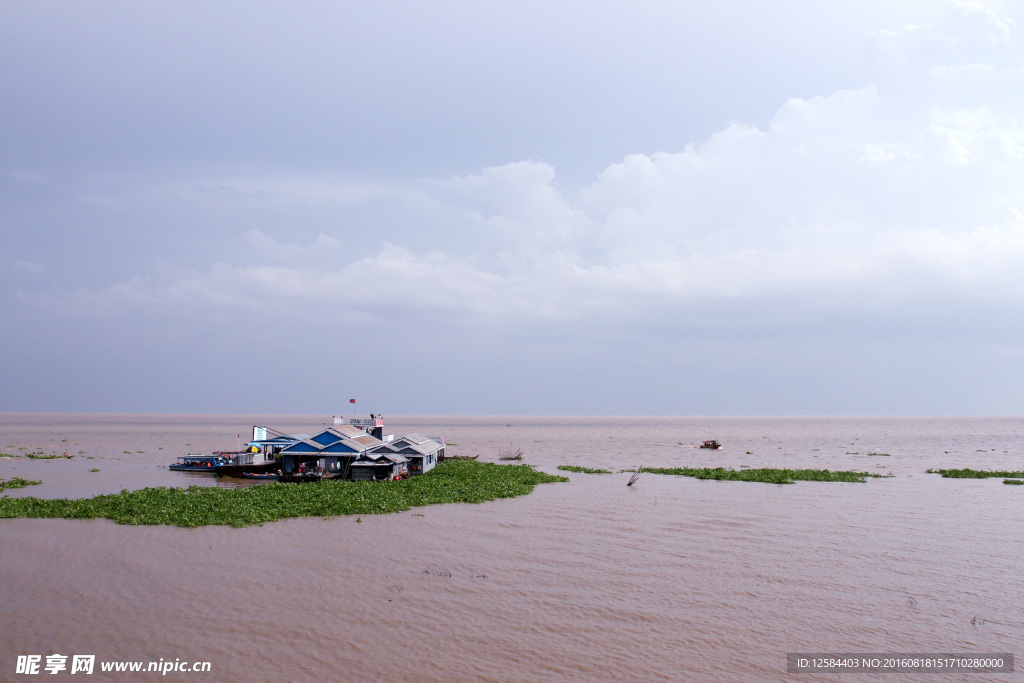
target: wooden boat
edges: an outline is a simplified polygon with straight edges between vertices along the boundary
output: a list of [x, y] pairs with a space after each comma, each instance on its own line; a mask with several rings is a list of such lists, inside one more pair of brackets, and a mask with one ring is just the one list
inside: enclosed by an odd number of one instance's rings
[[720, 449], [723, 447], [715, 440], [707, 440], [698, 448], [709, 449]]
[[169, 470], [179, 471], [215, 473], [217, 466], [225, 463], [225, 457], [218, 455], [213, 455], [189, 454], [178, 459], [178, 462], [169, 465]]
[[249, 472], [244, 472], [240, 474], [243, 478], [250, 479], [272, 481], [278, 481], [279, 477], [279, 472], [267, 472], [263, 473]]
[[479, 454], [475, 455], [460, 455], [446, 456], [446, 459], [454, 459], [471, 460], [475, 460], [479, 458]]
[[217, 475], [223, 477], [241, 477], [247, 474], [262, 474], [275, 471], [280, 469], [281, 464], [273, 454], [248, 451], [240, 452], [218, 452], [214, 454], [224, 456], [224, 462], [216, 467]]

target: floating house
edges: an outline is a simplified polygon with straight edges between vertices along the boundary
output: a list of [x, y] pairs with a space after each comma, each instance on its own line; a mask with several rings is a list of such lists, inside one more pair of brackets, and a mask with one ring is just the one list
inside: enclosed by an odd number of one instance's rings
[[[369, 419], [352, 417], [334, 417], [332, 425], [314, 435], [289, 435], [264, 427], [253, 427], [253, 438], [243, 451], [219, 452], [208, 458], [209, 462], [203, 471], [214, 471], [223, 476], [275, 476], [282, 482], [318, 481], [323, 479], [388, 480], [426, 473], [444, 458], [444, 440], [440, 437], [429, 437], [416, 433], [395, 440], [392, 436], [383, 434], [383, 415], [371, 415]], [[179, 462], [171, 469], [184, 469]]]
[[384, 444], [384, 442], [353, 425], [334, 425], [319, 433], [288, 446], [280, 450], [281, 462], [281, 472], [280, 481], [312, 481], [327, 478], [349, 478], [351, 465], [360, 456]]
[[409, 474], [414, 475], [426, 473], [444, 458], [444, 445], [442, 437], [430, 438], [418, 433], [414, 433], [385, 444], [374, 452], [387, 452], [405, 457], [409, 463], [408, 468]]
[[409, 460], [403, 456], [380, 449], [376, 449], [359, 455], [352, 463], [350, 467], [350, 479], [357, 481], [375, 481], [401, 478], [409, 475]]

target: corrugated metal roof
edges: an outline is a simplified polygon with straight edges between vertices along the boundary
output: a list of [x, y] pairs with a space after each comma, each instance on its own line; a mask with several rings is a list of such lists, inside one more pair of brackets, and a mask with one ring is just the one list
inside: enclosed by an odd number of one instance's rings
[[418, 433], [412, 433], [395, 440], [395, 442], [406, 442], [412, 444], [419, 444], [424, 442], [430, 440], [430, 438], [422, 434]]
[[374, 451], [361, 454], [354, 462], [363, 462], [370, 461], [377, 462], [384, 460], [394, 463], [399, 463], [408, 462], [408, 458], [397, 454], [382, 452], [384, 451]]
[[351, 438], [363, 436], [367, 436], [367, 432], [357, 427], [350, 425], [334, 425], [328, 430], [340, 436], [345, 436]]
[[311, 437], [303, 439], [298, 443], [283, 449], [282, 454], [307, 454], [323, 452], [349, 452], [361, 453], [381, 445], [384, 443], [360, 429], [346, 425], [339, 425], [330, 427]]
[[281, 450], [282, 454], [313, 454], [318, 453], [325, 447], [309, 439], [303, 439], [297, 443], [296, 443]]
[[395, 452], [408, 454], [413, 453], [424, 455], [435, 453], [444, 446], [440, 443], [429, 439], [428, 441], [417, 444], [410, 444], [398, 447], [392, 447]]

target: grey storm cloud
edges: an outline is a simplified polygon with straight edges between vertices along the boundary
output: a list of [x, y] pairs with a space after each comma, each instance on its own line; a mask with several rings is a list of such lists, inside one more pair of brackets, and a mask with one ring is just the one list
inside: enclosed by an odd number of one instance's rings
[[[388, 402], [390, 412], [741, 413], [1014, 412], [1022, 408], [1017, 396], [1024, 296], [1024, 130], [1019, 118], [1023, 61], [1015, 21], [1018, 5], [975, 2], [836, 5], [784, 2], [778, 17], [739, 2], [717, 11], [616, 3], [532, 5], [485, 16], [473, 5], [448, 4], [435, 13], [402, 2], [355, 10], [312, 5], [282, 17], [276, 6], [256, 4], [227, 32], [233, 10], [166, 5], [160, 12], [113, 4], [84, 25], [24, 8], [3, 10], [22, 29], [2, 53], [7, 63], [64, 40], [66, 53], [20, 64], [2, 87], [26, 96], [3, 106], [16, 125], [4, 142], [3, 308], [20, 333], [7, 336], [3, 374], [20, 392], [6, 396], [3, 409], [313, 410], [355, 390]], [[735, 32], [759, 21], [762, 29], [745, 42]], [[63, 146], [56, 129], [80, 121]], [[779, 52], [762, 64], [754, 53], [774, 45]], [[354, 40], [334, 43], [325, 24]]]

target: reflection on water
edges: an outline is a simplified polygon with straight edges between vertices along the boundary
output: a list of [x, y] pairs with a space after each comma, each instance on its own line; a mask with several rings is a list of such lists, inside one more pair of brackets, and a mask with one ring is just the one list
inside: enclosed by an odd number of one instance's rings
[[[1016, 596], [1024, 550], [1022, 487], [1003, 486], [1000, 480], [946, 480], [923, 472], [930, 467], [1023, 468], [1024, 438], [1019, 420], [1006, 418], [390, 418], [387, 432], [443, 434], [452, 452], [491, 460], [510, 443], [525, 451], [525, 461], [552, 473], [560, 463], [615, 470], [613, 475], [570, 474], [570, 483], [541, 485], [530, 496], [476, 505], [444, 505], [378, 517], [289, 520], [247, 529], [130, 527], [102, 521], [2, 520], [0, 538], [4, 550], [0, 679], [12, 678], [17, 654], [86, 653], [101, 659], [210, 660], [213, 680], [378, 680], [399, 681], [784, 680], [787, 652], [1012, 652], [1024, 635]], [[0, 452], [59, 448], [75, 455], [72, 460], [0, 460], [0, 477], [21, 476], [45, 482], [7, 495], [82, 496], [152, 485], [261, 485], [168, 471], [165, 467], [183, 453], [235, 449], [254, 423], [309, 434], [328, 420], [303, 416], [0, 416]], [[897, 475], [860, 484], [802, 483], [784, 486], [645, 475], [631, 488], [624, 485], [637, 465], [856, 469]], [[692, 448], [711, 437], [726, 445], [720, 452]], [[835, 675], [800, 674], [802, 681], [841, 680]], [[872, 680], [900, 680], [875, 673]]]

